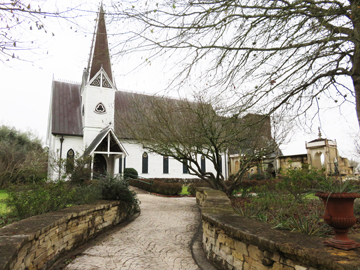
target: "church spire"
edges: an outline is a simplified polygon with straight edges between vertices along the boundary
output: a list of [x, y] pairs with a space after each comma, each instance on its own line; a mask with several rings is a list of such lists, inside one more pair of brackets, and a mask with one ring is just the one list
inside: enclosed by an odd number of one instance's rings
[[109, 51], [108, 44], [106, 28], [105, 21], [105, 14], [101, 3], [100, 9], [97, 28], [96, 33], [95, 46], [93, 50], [93, 54], [92, 59], [88, 59], [91, 61], [90, 77], [89, 80], [91, 80], [99, 70], [103, 67], [103, 68], [110, 79], [113, 82]]

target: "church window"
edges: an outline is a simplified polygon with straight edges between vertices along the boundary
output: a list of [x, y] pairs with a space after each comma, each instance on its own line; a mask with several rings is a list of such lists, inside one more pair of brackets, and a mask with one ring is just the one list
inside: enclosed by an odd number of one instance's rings
[[148, 155], [145, 151], [142, 156], [142, 173], [148, 173]]
[[103, 74], [102, 79], [102, 87], [108, 88], [112, 88], [111, 84], [109, 82]]
[[206, 163], [205, 157], [203, 154], [201, 157], [201, 171], [204, 172], [206, 171], [206, 164], [205, 161]]
[[69, 151], [68, 149], [66, 163], [65, 166], [66, 164], [66, 173], [70, 173], [73, 172], [74, 168], [74, 152], [71, 148]]
[[95, 108], [95, 112], [98, 113], [106, 113], [106, 109], [104, 105], [103, 106], [103, 102], [102, 104], [101, 102], [97, 104]]
[[188, 163], [186, 159], [183, 159], [183, 163], [182, 161], [183, 165], [183, 174], [187, 174], [188, 172]]
[[90, 85], [95, 86], [100, 86], [101, 80], [101, 75], [99, 74], [92, 82]]
[[82, 116], [84, 116], [84, 104], [82, 107]]
[[120, 157], [119, 160], [119, 173], [123, 173], [125, 168], [126, 168], [126, 157], [122, 158], [124, 157]]
[[219, 156], [218, 163], [219, 168], [219, 172], [222, 173], [222, 158], [223, 157]]
[[168, 156], [164, 156], [163, 159], [163, 172], [164, 174], [168, 174], [169, 172], [169, 160]]

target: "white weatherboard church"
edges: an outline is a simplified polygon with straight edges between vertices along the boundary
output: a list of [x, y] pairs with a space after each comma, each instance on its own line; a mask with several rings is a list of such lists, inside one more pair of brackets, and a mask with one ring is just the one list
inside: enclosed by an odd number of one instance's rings
[[[148, 178], [190, 178], [196, 176], [190, 176], [183, 164], [173, 159], [150, 153], [139, 144], [134, 143], [130, 138], [117, 137], [118, 132], [114, 117], [131, 106], [128, 101], [130, 96], [139, 95], [133, 93], [117, 91], [112, 73], [108, 45], [104, 12], [101, 5], [94, 43], [90, 55], [88, 67], [84, 72], [81, 84], [77, 84], [53, 80], [48, 122], [47, 141], [49, 148], [50, 163], [55, 159], [73, 159], [76, 154], [92, 157], [91, 167], [93, 174], [103, 174], [107, 173], [113, 176], [122, 173], [124, 168], [135, 168], [141, 177]], [[49, 166], [49, 179], [55, 180], [60, 177], [60, 173]], [[212, 163], [206, 159], [202, 164], [203, 169], [207, 171], [214, 171]], [[222, 156], [222, 170], [226, 177], [226, 170], [227, 166], [226, 156]]]

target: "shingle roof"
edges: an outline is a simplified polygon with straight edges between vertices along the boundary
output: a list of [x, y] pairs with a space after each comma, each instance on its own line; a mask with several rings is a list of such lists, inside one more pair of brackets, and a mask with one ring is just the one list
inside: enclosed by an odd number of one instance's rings
[[84, 156], [88, 155], [94, 151], [95, 149], [100, 143], [108, 133], [110, 130], [110, 128], [108, 127], [100, 131], [99, 133], [96, 137], [87, 148], [84, 153]]
[[64, 135], [83, 136], [81, 110], [80, 85], [72, 83], [65, 82], [53, 81], [52, 94], [52, 128], [51, 132], [55, 135]]
[[108, 44], [104, 12], [101, 4], [100, 10], [96, 35], [95, 47], [94, 47], [92, 60], [89, 81], [93, 78], [102, 66], [112, 83], [113, 82], [109, 51]]

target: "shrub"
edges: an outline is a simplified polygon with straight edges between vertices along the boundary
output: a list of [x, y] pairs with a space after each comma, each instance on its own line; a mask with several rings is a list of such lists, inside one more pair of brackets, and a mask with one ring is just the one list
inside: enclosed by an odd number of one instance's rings
[[320, 182], [322, 182], [325, 177], [321, 172], [314, 170], [288, 169], [281, 180], [277, 185], [278, 188], [287, 192], [294, 197], [294, 201], [298, 201], [302, 199], [306, 194], [310, 190], [316, 186]]
[[69, 171], [70, 181], [75, 185], [81, 185], [85, 182], [90, 180], [91, 176], [91, 165], [90, 167], [91, 161], [91, 157], [89, 156], [81, 156], [83, 157], [78, 157], [73, 160], [74, 163], [71, 166], [67, 165], [69, 167], [73, 167]]
[[70, 203], [75, 205], [86, 204], [92, 203], [102, 198], [102, 193], [100, 188], [95, 182], [94, 184], [77, 186], [78, 187], [73, 187], [71, 194]]
[[131, 185], [147, 191], [165, 195], [176, 195], [182, 192], [182, 184], [180, 183], [168, 183], [157, 180], [144, 179], [132, 180], [132, 179], [129, 181], [130, 185]]
[[54, 182], [41, 184], [33, 184], [26, 186], [21, 186], [21, 189], [12, 187], [8, 189], [8, 197], [5, 201], [8, 206], [21, 218], [24, 218], [45, 213], [47, 212], [54, 211], [64, 208], [70, 203], [70, 199], [72, 195], [71, 187], [63, 181]]
[[267, 179], [270, 179], [271, 178], [271, 174], [269, 174], [265, 172], [266, 173], [260, 173], [252, 174], [247, 178], [250, 180], [255, 180], [259, 181]]
[[128, 207], [128, 211], [131, 213], [139, 208], [139, 201], [134, 190], [129, 189], [129, 185], [127, 181], [118, 177], [105, 176], [107, 177], [100, 178], [99, 182], [100, 188], [101, 186], [102, 199], [109, 200], [119, 200], [126, 203]]
[[12, 184], [27, 183], [31, 183], [38, 182], [46, 178], [47, 170], [47, 152], [42, 148], [40, 140], [30, 132], [22, 132], [6, 126], [0, 126], [0, 188], [6, 187]]
[[130, 179], [137, 179], [138, 177], [138, 171], [137, 173], [136, 169], [132, 168], [125, 168], [124, 171], [124, 178], [125, 180]]
[[95, 185], [81, 186], [73, 186], [70, 182], [58, 181], [57, 182], [39, 183], [29, 185], [13, 186], [8, 189], [8, 193], [9, 195], [5, 202], [9, 208], [13, 210], [13, 214], [23, 219], [28, 217], [62, 209], [70, 205], [74, 205], [91, 203], [101, 199], [101, 192], [100, 187]]
[[192, 195], [196, 195], [196, 188], [199, 187], [211, 187], [207, 182], [203, 181], [204, 182], [194, 183], [190, 184], [188, 187], [188, 192]]

